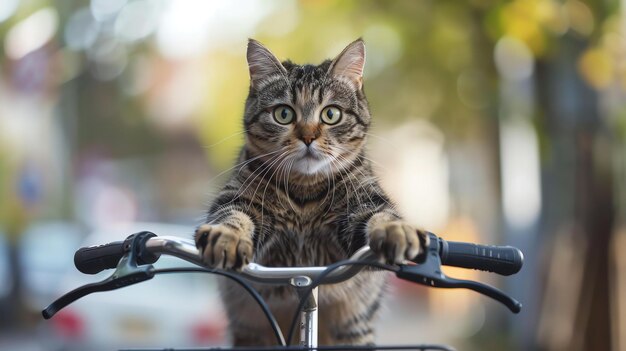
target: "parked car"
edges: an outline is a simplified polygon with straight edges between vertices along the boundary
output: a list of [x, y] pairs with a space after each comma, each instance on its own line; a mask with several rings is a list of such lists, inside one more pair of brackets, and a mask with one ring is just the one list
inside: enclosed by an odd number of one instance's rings
[[0, 285], [0, 300], [4, 299], [8, 295], [12, 288], [13, 283], [11, 274], [11, 270], [9, 256], [9, 250], [6, 235], [0, 230], [0, 282], [2, 282]]
[[70, 222], [51, 221], [49, 222], [38, 222], [31, 225], [21, 235], [18, 243], [19, 257], [19, 269], [23, 282], [23, 293], [27, 307], [33, 311], [37, 311], [56, 296], [61, 281], [73, 267], [73, 256], [75, 248], [79, 245], [85, 234], [78, 225]]
[[[212, 346], [224, 344], [226, 324], [222, 306], [218, 294], [216, 278], [207, 274], [185, 273], [179, 274], [156, 275], [152, 280], [113, 291], [89, 295], [62, 310], [48, 322], [56, 349], [71, 350], [109, 350], [122, 347], [189, 347]], [[145, 230], [151, 231], [158, 235], [190, 237], [194, 228], [184, 226], [149, 223], [136, 223], [131, 225], [122, 225], [100, 229], [88, 236], [81, 246], [87, 246], [125, 239], [128, 235]], [[84, 275], [73, 269], [63, 280], [58, 292], [58, 296], [84, 284], [104, 279], [113, 272], [105, 271], [95, 275]], [[183, 267], [191, 265], [174, 257], [162, 256], [155, 265], [156, 268]]]
[[[6, 316], [10, 315], [13, 310], [14, 301], [10, 298], [10, 294], [13, 288], [13, 279], [14, 279], [12, 271], [9, 249], [6, 235], [0, 228], [0, 315]], [[11, 322], [4, 317], [0, 322], [0, 340], [4, 336], [1, 330], [10, 326]], [[1, 340], [0, 341], [0, 350], [3, 346]]]

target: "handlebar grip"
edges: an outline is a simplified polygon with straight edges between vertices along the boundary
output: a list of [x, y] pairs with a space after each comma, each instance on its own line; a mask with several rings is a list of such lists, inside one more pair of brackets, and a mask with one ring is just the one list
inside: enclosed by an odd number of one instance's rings
[[115, 241], [107, 244], [80, 248], [74, 255], [74, 263], [76, 268], [81, 272], [87, 274], [96, 274], [106, 269], [111, 269], [116, 267], [118, 263], [125, 253], [124, 242], [122, 241]]
[[500, 246], [482, 245], [470, 243], [446, 241], [440, 238], [440, 253], [441, 261], [443, 265], [482, 270], [507, 276], [519, 272], [523, 264], [523, 253], [518, 249], [511, 246]]

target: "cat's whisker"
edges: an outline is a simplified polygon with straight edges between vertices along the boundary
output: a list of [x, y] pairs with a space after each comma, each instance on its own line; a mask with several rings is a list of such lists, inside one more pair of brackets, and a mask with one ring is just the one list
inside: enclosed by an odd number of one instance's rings
[[373, 137], [378, 139], [384, 142], [389, 146], [391, 146], [394, 150], [398, 150], [399, 149], [397, 145], [393, 143], [388, 139], [372, 133], [370, 132], [364, 132], [365, 135]]
[[[284, 187], [285, 196], [289, 205], [289, 206], [293, 208], [289, 195], [288, 190], [288, 183], [290, 175], [291, 167], [295, 161], [295, 159], [292, 159], [287, 162], [289, 163], [285, 165], [283, 173], [284, 180], [282, 184]], [[281, 200], [281, 205], [282, 205], [286, 208], [282, 202], [282, 198]]]
[[[369, 188], [369, 190], [373, 192], [381, 198], [388, 206], [392, 206], [393, 208], [393, 205], [388, 202], [385, 198], [386, 196], [380, 192], [374, 187], [374, 183], [376, 183], [377, 179], [374, 175], [370, 174], [365, 174], [361, 169], [357, 168], [357, 171], [364, 177], [361, 181], [361, 185], [366, 184]], [[369, 192], [366, 192], [367, 196], [371, 203], [373, 201]], [[344, 158], [343, 156], [339, 155], [338, 154], [339, 157]], [[348, 176], [352, 176], [351, 174]], [[356, 180], [356, 176], [354, 176], [355, 178]], [[368, 179], [369, 177], [369, 181], [367, 181]]]
[[[329, 212], [331, 210], [334, 203], [335, 191], [336, 184], [335, 179], [336, 178], [332, 176], [332, 160], [331, 158], [329, 159], [331, 167], [327, 171], [328, 175], [327, 180], [328, 178], [328, 183], [327, 193], [329, 188], [332, 188], [332, 193], [330, 205], [328, 207], [326, 211], [321, 217], [325, 217]], [[328, 195], [328, 192], [327, 195], [324, 200], [323, 204], [325, 203]], [[331, 179], [332, 181], [332, 186], [331, 183]]]
[[[274, 186], [275, 190], [279, 190], [280, 188], [279, 179], [281, 183], [284, 176], [285, 168], [285, 166], [289, 159], [287, 158], [279, 165], [280, 167], [280, 171], [277, 175], [277, 176], [274, 180]], [[285, 206], [284, 205], [282, 198], [278, 193], [276, 197], [281, 206]]]
[[[280, 162], [282, 157], [289, 154], [289, 150], [287, 150], [282, 153], [266, 167], [265, 166], [265, 170], [252, 180], [254, 183], [254, 181], [259, 175], [263, 177], [272, 170], [272, 168], [276, 163]], [[252, 195], [249, 203], [247, 208], [249, 209], [251, 207], [252, 203], [256, 197], [256, 194], [262, 182], [259, 182]], [[261, 210], [263, 214], [263, 205], [262, 203]]]
[[[350, 177], [348, 177], [348, 181], [350, 182], [350, 186], [351, 186], [354, 192], [353, 194], [357, 194], [356, 199], [359, 206], [361, 208], [362, 204], [358, 195], [359, 193], [356, 186], [355, 186]], [[347, 184], [346, 179], [344, 176], [344, 172], [338, 172], [342, 179], [342, 182], [346, 190], [347, 192], [348, 190], [348, 182]], [[334, 155], [332, 155], [335, 163], [340, 165], [340, 162], [338, 158]], [[349, 196], [346, 198], [350, 198], [354, 196]], [[346, 173], [347, 176], [351, 175], [348, 173]]]
[[[368, 179], [368, 175], [366, 175], [358, 168], [357, 167], [357, 171], [359, 171], [364, 178], [362, 179], [357, 179], [356, 175], [355, 175], [351, 172], [346, 174], [349, 178], [349, 179], [352, 183], [352, 179], [354, 179], [357, 183], [358, 184], [362, 186], [365, 184], [369, 184], [371, 189], [371, 183], [367, 181]], [[346, 163], [350, 163], [350, 161], [348, 160], [343, 156], [339, 154], [337, 158], [346, 162]], [[373, 201], [369, 192], [365, 192], [365, 193], [370, 201], [370, 202], [374, 202]], [[359, 199], [359, 197], [356, 198]]]
[[[280, 150], [275, 150], [275, 151], [260, 155], [253, 158], [246, 162], [246, 165], [253, 161], [258, 159], [264, 157], [271, 155], [274, 155], [282, 151], [282, 149], [278, 149]], [[238, 176], [243, 168], [243, 165], [239, 170], [238, 174]], [[268, 162], [273, 158], [269, 158], [271, 159], [266, 162]]]
[[[238, 190], [230, 201], [222, 206], [222, 207], [226, 207], [230, 205], [235, 202], [235, 200], [239, 199], [243, 194], [247, 188], [242, 190], [241, 189], [245, 184], [248, 180], [257, 170], [254, 170], [241, 184], [240, 190]], [[239, 165], [241, 165], [238, 174], [237, 172], [238, 177], [241, 171], [245, 166], [246, 165], [261, 157], [268, 156], [268, 155], [277, 153], [279, 151], [274, 151], [276, 152], [272, 152], [260, 155], [256, 157], [246, 161], [240, 163]], [[238, 166], [237, 164], [235, 167], [231, 167], [231, 168], [219, 174], [214, 179], [220, 175]], [[276, 156], [273, 156], [271, 159]]]
[[[265, 175], [272, 171], [273, 166], [277, 163], [281, 161], [281, 157], [287, 153], [287, 151], [285, 151], [278, 157], [269, 164], [268, 165], [263, 172], [258, 174], [262, 177], [265, 177]], [[261, 187], [262, 182], [259, 181], [251, 197], [250, 203], [248, 206], [252, 206], [252, 201], [256, 198], [256, 194], [259, 189], [260, 185]], [[265, 197], [261, 197], [261, 217], [263, 214]], [[266, 183], [269, 184], [269, 181], [266, 180]], [[272, 176], [271, 175], [270, 178], [270, 182], [272, 178]]]
[[266, 184], [265, 188], [261, 197], [262, 201], [261, 201], [262, 221], [261, 227], [262, 225], [263, 227], [263, 222], [264, 218], [263, 213], [264, 215], [263, 208], [264, 210], [265, 195], [267, 191], [268, 186], [271, 184], [271, 180], [274, 176], [281, 168], [287, 158], [290, 154], [289, 152], [285, 157], [285, 158], [281, 159], [280, 162], [273, 172], [270, 176], [269, 180], [266, 183]]
[[260, 155], [255, 157], [241, 162], [227, 169], [212, 177], [209, 181], [209, 183], [212, 182], [219, 177], [224, 174], [238, 167], [240, 167], [239, 173], [243, 167], [257, 159], [258, 159], [275, 153], [279, 151], [274, 151], [276, 152], [272, 152]]
[[[357, 195], [356, 197], [354, 195], [359, 193], [357, 191], [349, 178], [348, 181], [350, 181], [349, 185], [345, 178], [343, 172], [340, 171], [339, 174], [341, 176], [342, 180], [342, 184], [347, 194], [349, 194], [350, 195], [346, 196], [348, 206], [346, 206], [346, 216], [349, 216], [350, 200], [350, 199], [355, 198], [357, 203], [357, 205], [360, 205], [360, 200]], [[335, 163], [336, 163], [340, 162], [335, 157]], [[354, 190], [350, 191], [349, 187], [348, 186]]]
[[[240, 188], [237, 192], [233, 199], [233, 201], [241, 197], [247, 189], [252, 183], [252, 182], [248, 183], [248, 182], [256, 173], [265, 169], [265, 165], [262, 165], [262, 166], [258, 168], [253, 170], [241, 183]], [[270, 160], [274, 159], [277, 155], [270, 157]], [[243, 168], [242, 167], [238, 173], [238, 177], [240, 173]]]
[[[357, 179], [355, 175], [350, 173], [346, 174], [352, 185], [355, 189], [354, 183], [352, 183], [353, 177], [359, 183], [363, 186], [367, 186], [370, 190], [365, 192], [370, 202], [373, 202], [370, 191], [374, 193], [380, 197], [388, 206], [394, 206], [385, 199], [386, 198], [374, 185], [376, 182], [377, 178], [371, 174], [366, 174], [359, 168], [355, 169], [363, 176], [363, 179]], [[337, 153], [337, 155], [333, 155], [336, 159], [344, 161], [349, 164], [351, 161], [344, 156], [340, 153]], [[350, 151], [348, 150], [336, 145], [334, 147], [338, 149], [343, 150]], [[365, 160], [372, 162], [373, 161], [364, 157]], [[357, 155], [358, 157], [362, 155]]]
[[296, 211], [296, 209], [294, 207], [289, 194], [289, 178], [290, 180], [289, 174], [290, 176], [294, 163], [295, 165], [296, 160], [294, 159], [290, 162], [287, 180], [285, 184], [285, 194], [286, 192], [288, 202], [291, 208], [295, 213]]
[[[384, 166], [378, 162], [368, 157], [367, 157], [362, 153], [356, 155], [356, 158], [360, 158], [369, 162], [372, 164], [376, 165], [378, 167], [384, 168]], [[333, 145], [333, 147], [341, 150], [342, 151], [349, 153], [353, 153], [353, 150], [346, 149], [338, 145]]]
[[[280, 153], [279, 155], [275, 155], [271, 157], [268, 161], [258, 168], [256, 169], [242, 182], [240, 190], [231, 202], [241, 197], [253, 183], [257, 178], [259, 174], [260, 174], [266, 169], [269, 167], [269, 163], [279, 157], [280, 157]], [[250, 181], [248, 185], [245, 184], [249, 181], [250, 180]], [[249, 179], [253, 177], [254, 175], [254, 179]], [[245, 189], [243, 186], [246, 185]]]
[[[369, 158], [368, 158], [361, 154], [357, 154], [356, 157], [371, 163], [377, 163], [377, 162]], [[339, 152], [336, 156], [340, 157], [348, 163], [353, 162], [348, 159]], [[349, 153], [352, 153], [352, 151], [341, 147], [336, 145], [333, 147], [339, 150], [345, 151]], [[376, 175], [372, 173], [373, 174], [368, 174], [367, 177], [369, 177], [375, 180], [379, 180], [379, 179]], [[361, 169], [357, 169], [361, 174], [365, 175]], [[383, 165], [378, 164], [381, 168], [382, 166]], [[368, 164], [369, 167], [372, 164]]]
[[[322, 207], [326, 202], [327, 199], [328, 201], [328, 195], [330, 191], [331, 187], [331, 183], [333, 180], [332, 174], [330, 169], [328, 169], [324, 168], [324, 172], [326, 175], [326, 196], [324, 196], [324, 202], [323, 200], [319, 207]], [[333, 199], [331, 197], [331, 207], [332, 205], [332, 201]], [[323, 214], [325, 215], [329, 212], [327, 211]]]
[[325, 168], [322, 168], [323, 172], [322, 173], [327, 176], [325, 177], [327, 182], [326, 191], [326, 193], [323, 200], [318, 204], [317, 209], [322, 208], [328, 199], [330, 187], [330, 175], [329, 171]]
[[244, 130], [237, 132], [234, 133], [212, 144], [205, 146], [202, 147], [205, 149], [210, 149], [236, 136], [238, 136], [247, 132], [248, 131], [244, 129]]

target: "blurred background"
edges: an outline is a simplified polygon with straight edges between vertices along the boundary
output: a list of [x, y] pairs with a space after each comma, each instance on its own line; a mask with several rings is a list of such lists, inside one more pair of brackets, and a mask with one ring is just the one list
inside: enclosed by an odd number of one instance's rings
[[613, 0], [329, 1], [198, 1], [98, 0], [85, 1], [1, 0], [0, 9], [0, 350], [31, 350], [110, 349], [123, 346], [181, 346], [224, 345], [229, 342], [213, 279], [202, 276], [167, 276], [123, 290], [89, 296], [49, 321], [42, 321], [39, 311], [55, 298], [77, 286], [103, 277], [82, 277], [73, 271], [72, 256], [77, 247], [121, 239], [139, 230], [150, 229], [161, 235], [191, 236], [213, 196], [224, 182], [243, 142], [241, 118], [249, 81], [245, 55], [247, 37], [259, 39], [281, 59], [314, 63], [336, 56], [347, 43], [362, 36], [368, 45], [364, 85], [375, 121], [368, 147], [382, 183], [410, 221], [447, 239], [519, 246], [525, 253], [525, 266], [517, 276], [503, 278], [484, 273], [447, 269], [449, 275], [493, 284], [523, 301], [524, 310], [513, 316], [502, 305], [470, 292], [427, 289], [392, 281], [393, 289], [379, 326], [379, 343], [446, 343], [462, 350], [626, 350], [626, 165], [626, 12], [623, 2]]

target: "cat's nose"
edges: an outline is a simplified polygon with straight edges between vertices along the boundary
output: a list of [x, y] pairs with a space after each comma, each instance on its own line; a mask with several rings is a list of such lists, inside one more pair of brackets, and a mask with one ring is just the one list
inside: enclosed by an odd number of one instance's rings
[[320, 136], [320, 132], [319, 127], [312, 125], [308, 124], [304, 124], [300, 126], [299, 124], [296, 132], [296, 136], [308, 147], [311, 145], [314, 140]]
[[303, 135], [301, 138], [301, 140], [306, 144], [304, 145], [308, 146], [317, 138], [313, 135]]

